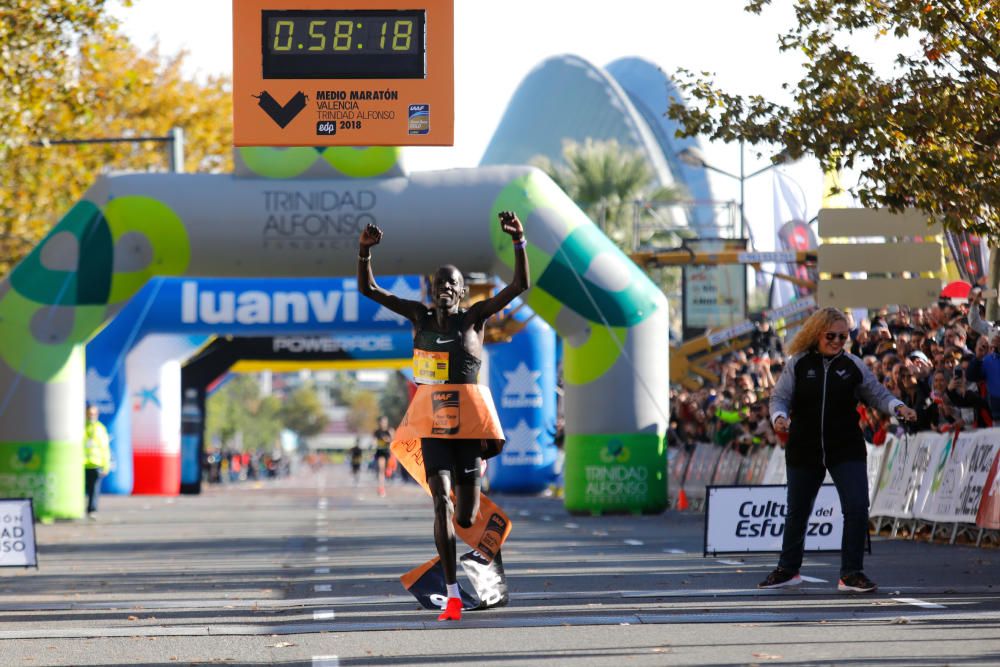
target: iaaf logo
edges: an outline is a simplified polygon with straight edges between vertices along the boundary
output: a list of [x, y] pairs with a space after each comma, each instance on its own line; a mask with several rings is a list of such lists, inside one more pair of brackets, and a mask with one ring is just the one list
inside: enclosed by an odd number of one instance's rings
[[346, 290], [276, 291], [272, 293], [256, 290], [240, 292], [229, 290], [224, 291], [200, 290], [197, 282], [186, 281], [182, 283], [182, 323], [238, 324], [329, 323], [336, 321], [339, 312], [341, 321], [353, 322], [358, 320], [358, 293], [352, 289]]

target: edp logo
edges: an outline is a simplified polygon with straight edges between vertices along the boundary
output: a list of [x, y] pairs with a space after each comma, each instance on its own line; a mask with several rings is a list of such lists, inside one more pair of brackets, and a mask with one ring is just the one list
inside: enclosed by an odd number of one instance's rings
[[335, 135], [337, 130], [336, 122], [326, 121], [317, 122], [316, 131], [316, 135]]

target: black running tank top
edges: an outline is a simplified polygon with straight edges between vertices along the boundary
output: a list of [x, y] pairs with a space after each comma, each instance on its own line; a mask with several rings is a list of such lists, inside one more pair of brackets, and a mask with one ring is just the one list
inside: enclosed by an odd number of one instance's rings
[[462, 323], [466, 311], [462, 310], [448, 317], [445, 332], [431, 330], [427, 327], [435, 324], [433, 310], [426, 310], [414, 335], [414, 354], [413, 359], [414, 381], [419, 384], [477, 384], [481, 360], [465, 349], [462, 334]]

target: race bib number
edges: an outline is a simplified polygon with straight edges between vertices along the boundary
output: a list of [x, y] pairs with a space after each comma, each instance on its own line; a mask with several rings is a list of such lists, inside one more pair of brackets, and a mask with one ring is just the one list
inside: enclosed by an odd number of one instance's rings
[[414, 381], [419, 384], [440, 384], [447, 383], [449, 378], [449, 352], [435, 351], [430, 351], [415, 349], [413, 359]]

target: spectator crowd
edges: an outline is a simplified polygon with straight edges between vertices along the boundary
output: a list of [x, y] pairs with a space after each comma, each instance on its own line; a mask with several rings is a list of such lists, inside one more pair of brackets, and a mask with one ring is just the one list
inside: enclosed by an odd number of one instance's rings
[[[974, 292], [968, 303], [942, 299], [927, 308], [892, 307], [860, 314], [847, 312], [851, 334], [846, 350], [860, 357], [883, 385], [917, 413], [917, 421], [907, 427], [915, 431], [983, 428], [1000, 418], [1000, 328], [983, 321], [978, 293]], [[759, 321], [747, 347], [718, 358], [709, 368], [719, 376], [719, 383], [692, 390], [674, 386], [671, 391], [671, 417], [668, 439], [669, 445], [690, 447], [703, 442], [739, 447], [744, 454], [755, 446], [783, 444], [772, 428], [768, 405], [771, 392], [785, 365], [782, 340], [767, 321]], [[896, 428], [888, 418], [862, 403], [859, 407], [860, 421], [867, 441], [882, 445], [889, 429]]]

